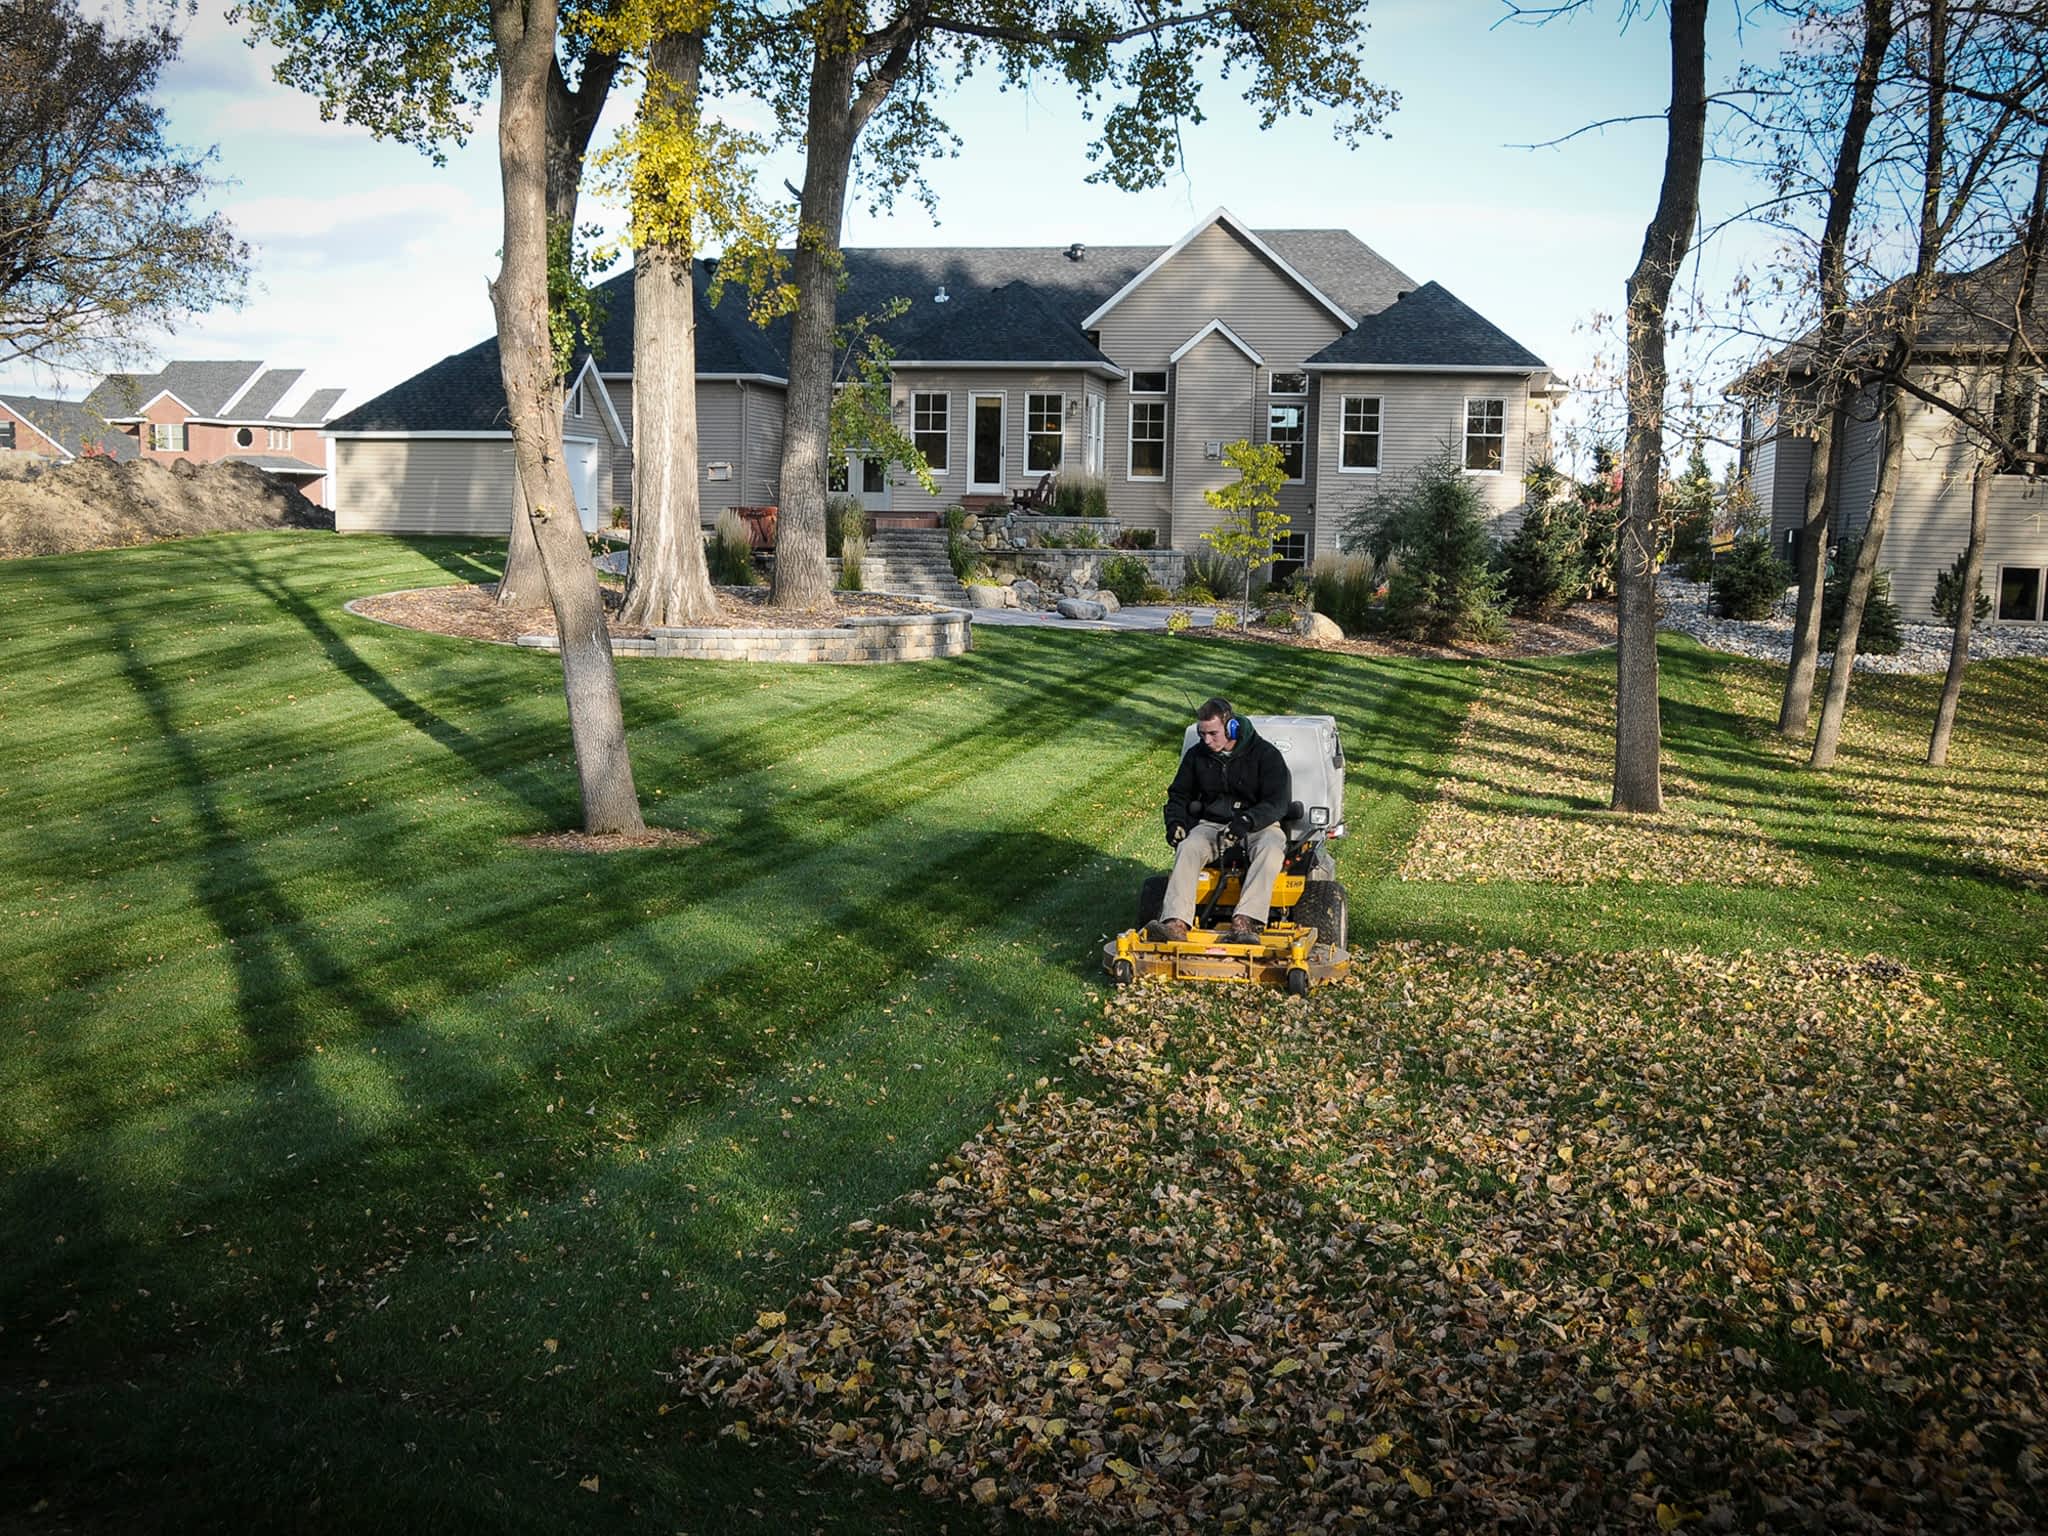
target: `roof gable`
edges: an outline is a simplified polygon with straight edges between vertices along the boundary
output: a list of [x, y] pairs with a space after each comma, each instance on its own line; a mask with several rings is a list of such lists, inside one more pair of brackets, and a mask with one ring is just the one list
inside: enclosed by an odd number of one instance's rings
[[1360, 321], [1353, 329], [1307, 360], [1307, 368], [1396, 368], [1453, 371], [1479, 369], [1531, 372], [1545, 370], [1548, 365], [1434, 281], [1401, 296], [1387, 308]]
[[106, 420], [83, 403], [29, 396], [0, 396], [0, 404], [46, 439], [56, 444], [66, 457], [75, 457], [90, 451], [121, 460], [137, 458], [140, 445], [127, 433], [110, 429]]
[[1171, 354], [1169, 361], [1176, 364], [1193, 351], [1205, 340], [1213, 335], [1219, 335], [1235, 347], [1256, 366], [1263, 366], [1265, 359], [1220, 319], [1213, 319], [1193, 335]]
[[1219, 223], [1230, 230], [1296, 285], [1311, 299], [1348, 331], [1357, 323], [1353, 317], [1312, 283], [1273, 247], [1224, 208], [1219, 207], [1148, 264], [1080, 322], [1084, 329], [1094, 329], [1109, 312], [1166, 266], [1201, 234]]

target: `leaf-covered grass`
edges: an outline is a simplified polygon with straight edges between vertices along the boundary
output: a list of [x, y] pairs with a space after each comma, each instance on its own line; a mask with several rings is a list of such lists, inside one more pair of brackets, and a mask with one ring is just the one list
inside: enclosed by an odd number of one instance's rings
[[[940, 1529], [960, 1508], [826, 1471], [794, 1440], [721, 1436], [730, 1416], [682, 1406], [664, 1380], [679, 1354], [722, 1346], [832, 1263], [850, 1222], [879, 1220], [1030, 1084], [1092, 1093], [1099, 1065], [1068, 1066], [1098, 1030], [1098, 941], [1128, 921], [1138, 879], [1163, 863], [1156, 808], [1191, 701], [1220, 691], [1250, 710], [1336, 713], [1351, 763], [1346, 844], [1355, 943], [1428, 942], [1448, 997], [1508, 949], [1886, 952], [1941, 983], [1945, 1017], [2038, 1097], [2044, 1056], [2039, 894], [1956, 826], [1958, 803], [2025, 810], [2042, 755], [2041, 666], [1979, 668], [1945, 776], [1888, 755], [1932, 705], [1932, 686], [1857, 687], [1878, 736], [1850, 735], [1843, 774], [1812, 780], [1751, 726], [1765, 670], [1667, 643], [1666, 733], [1673, 766], [1813, 875], [1807, 887], [1405, 882], [1396, 878], [1488, 669], [1265, 648], [1192, 649], [1163, 637], [984, 631], [968, 658], [907, 668], [817, 669], [626, 663], [620, 670], [636, 770], [651, 821], [704, 834], [702, 846], [587, 858], [513, 843], [577, 818], [555, 659], [376, 626], [341, 612], [350, 596], [493, 573], [490, 546], [277, 534], [0, 565], [0, 858], [10, 918], [0, 933], [0, 1381], [15, 1430], [0, 1451], [0, 1514], [62, 1525], [668, 1529]], [[1550, 665], [1560, 677], [1599, 679], [1611, 658]], [[1220, 991], [1197, 1000], [1221, 1019], [1246, 999]]]

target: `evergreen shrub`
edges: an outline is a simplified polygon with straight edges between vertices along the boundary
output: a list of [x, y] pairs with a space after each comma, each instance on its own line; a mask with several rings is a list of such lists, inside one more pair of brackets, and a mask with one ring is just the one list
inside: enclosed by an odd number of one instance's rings
[[[1959, 617], [1964, 564], [1966, 557], [1964, 553], [1958, 555], [1952, 566], [1937, 576], [1930, 607], [1935, 615], [1952, 628]], [[1992, 603], [1982, 590], [1980, 573], [1979, 587], [1973, 604], [1973, 622], [1981, 622], [1989, 617]]]
[[1739, 533], [1726, 557], [1714, 566], [1712, 579], [1713, 611], [1722, 618], [1753, 621], [1768, 618], [1794, 579], [1794, 572], [1774, 554], [1769, 538], [1758, 531]]
[[[1891, 595], [1889, 571], [1880, 569], [1875, 573], [1857, 635], [1858, 654], [1879, 655], [1897, 654], [1902, 646], [1900, 613]], [[1824, 650], [1832, 650], [1838, 644], [1847, 595], [1861, 543], [1844, 541], [1836, 552], [1832, 569], [1823, 589], [1820, 644]]]

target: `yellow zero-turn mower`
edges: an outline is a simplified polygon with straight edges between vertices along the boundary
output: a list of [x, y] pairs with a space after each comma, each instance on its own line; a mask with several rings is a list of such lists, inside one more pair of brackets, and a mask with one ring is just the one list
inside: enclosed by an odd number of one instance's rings
[[[1254, 730], [1281, 750], [1288, 764], [1294, 800], [1280, 824], [1288, 843], [1272, 898], [1270, 920], [1257, 938], [1243, 944], [1230, 939], [1230, 919], [1247, 865], [1245, 848], [1226, 837], [1216, 862], [1204, 868], [1198, 884], [1195, 922], [1182, 942], [1145, 938], [1145, 927], [1162, 912], [1168, 877], [1152, 876], [1140, 886], [1136, 926], [1112, 938], [1104, 947], [1103, 965], [1119, 986], [1142, 976], [1260, 984], [1302, 996], [1314, 985], [1342, 978], [1349, 973], [1347, 894], [1336, 878], [1329, 842], [1343, 835], [1344, 758], [1333, 716], [1250, 716]], [[1191, 724], [1184, 735], [1183, 752], [1195, 742], [1195, 729]]]

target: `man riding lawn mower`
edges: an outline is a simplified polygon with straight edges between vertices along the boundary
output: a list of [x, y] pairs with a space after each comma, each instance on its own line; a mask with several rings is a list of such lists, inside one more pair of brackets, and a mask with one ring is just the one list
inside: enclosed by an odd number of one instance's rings
[[1139, 893], [1138, 926], [1105, 945], [1104, 966], [1120, 985], [1142, 975], [1247, 982], [1283, 987], [1292, 995], [1348, 973], [1348, 903], [1327, 845], [1342, 833], [1343, 755], [1332, 716], [1237, 716], [1226, 700], [1211, 699], [1199, 708], [1164, 807], [1168, 844], [1176, 850], [1172, 874], [1146, 880]]

